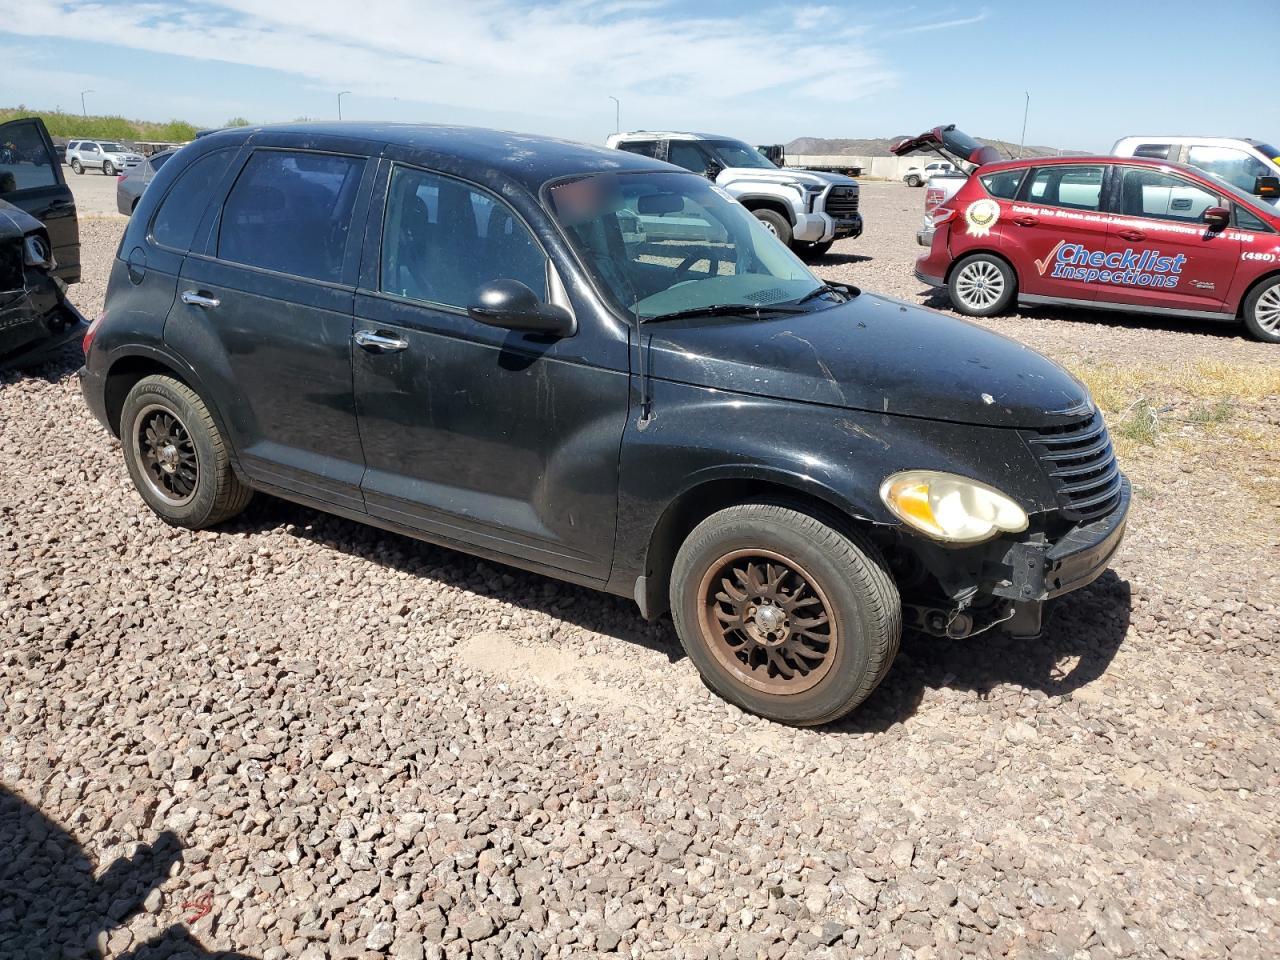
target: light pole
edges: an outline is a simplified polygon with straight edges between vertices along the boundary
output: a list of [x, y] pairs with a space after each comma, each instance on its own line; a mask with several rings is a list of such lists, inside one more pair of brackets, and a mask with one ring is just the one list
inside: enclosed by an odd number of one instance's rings
[[342, 111], [341, 100], [342, 96], [350, 94], [352, 91], [342, 91], [337, 94], [338, 116], [340, 122], [342, 118]]
[[609, 99], [613, 100], [615, 104], [615, 133], [620, 133], [620, 101], [615, 96], [609, 96]]
[[87, 111], [85, 103], [85, 95], [96, 92], [93, 89], [80, 91], [80, 95], [82, 104], [82, 115], [87, 118]]
[[1020, 160], [1023, 156], [1025, 144], [1027, 119], [1029, 111], [1029, 104], [1030, 96], [1029, 92], [1025, 92], [1024, 118], [1023, 122], [1019, 153], [1018, 156]]

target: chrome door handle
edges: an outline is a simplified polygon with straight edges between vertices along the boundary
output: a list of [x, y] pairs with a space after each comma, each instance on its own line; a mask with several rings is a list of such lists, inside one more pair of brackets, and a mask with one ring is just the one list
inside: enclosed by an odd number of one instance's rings
[[185, 304], [207, 308], [216, 308], [220, 306], [220, 299], [203, 294], [193, 290], [185, 290], [181, 295], [181, 300]]
[[407, 349], [409, 345], [407, 341], [401, 338], [365, 329], [356, 332], [353, 338], [356, 344], [372, 352], [395, 352]]

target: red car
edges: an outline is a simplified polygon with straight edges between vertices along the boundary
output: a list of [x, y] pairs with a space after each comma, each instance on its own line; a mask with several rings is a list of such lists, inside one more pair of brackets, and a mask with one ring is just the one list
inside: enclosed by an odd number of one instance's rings
[[[1225, 182], [1183, 165], [1158, 160], [1097, 156], [1093, 157], [1048, 157], [986, 163], [979, 167], [960, 190], [933, 213], [934, 234], [930, 250], [917, 261], [915, 275], [924, 283], [946, 287], [958, 312], [973, 316], [992, 316], [1018, 304], [1056, 304], [1242, 322], [1252, 337], [1280, 344], [1280, 209]], [[1280, 180], [1263, 176], [1254, 188], [1263, 196], [1280, 194]]]

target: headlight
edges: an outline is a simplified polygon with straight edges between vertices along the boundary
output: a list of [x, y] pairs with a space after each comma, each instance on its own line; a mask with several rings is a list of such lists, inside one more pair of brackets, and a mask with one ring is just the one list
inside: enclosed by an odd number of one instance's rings
[[24, 260], [27, 266], [33, 266], [53, 268], [54, 264], [51, 252], [44, 239], [34, 233], [24, 238]]
[[1006, 495], [985, 484], [949, 473], [926, 470], [911, 470], [893, 474], [884, 481], [880, 489], [881, 498], [888, 508], [906, 524], [936, 539], [956, 543], [976, 543], [990, 538], [1000, 532], [1020, 532], [1028, 527], [1027, 513]]

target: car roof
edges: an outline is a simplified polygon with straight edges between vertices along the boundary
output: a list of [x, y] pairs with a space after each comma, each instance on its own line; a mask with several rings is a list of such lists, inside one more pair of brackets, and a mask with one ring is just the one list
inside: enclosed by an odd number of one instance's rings
[[199, 138], [202, 145], [228, 141], [239, 142], [261, 135], [297, 135], [300, 139], [328, 137], [364, 141], [370, 145], [370, 153], [376, 155], [384, 144], [411, 152], [419, 149], [426, 156], [437, 154], [499, 172], [535, 192], [549, 180], [582, 173], [651, 170], [672, 171], [670, 165], [638, 155], [572, 141], [501, 130], [456, 125], [363, 121], [309, 122], [230, 128]]
[[739, 140], [739, 138], [722, 135], [694, 132], [662, 131], [654, 131], [640, 130], [616, 134], [610, 139], [668, 139], [691, 140]]
[[1147, 167], [1154, 169], [1174, 169], [1182, 173], [1191, 174], [1201, 179], [1205, 178], [1204, 171], [1179, 162], [1161, 159], [1110, 155], [1071, 155], [1067, 156], [1045, 156], [996, 161], [983, 165], [979, 168], [983, 173], [1037, 166], [1080, 165], [1094, 165], [1105, 164]]

